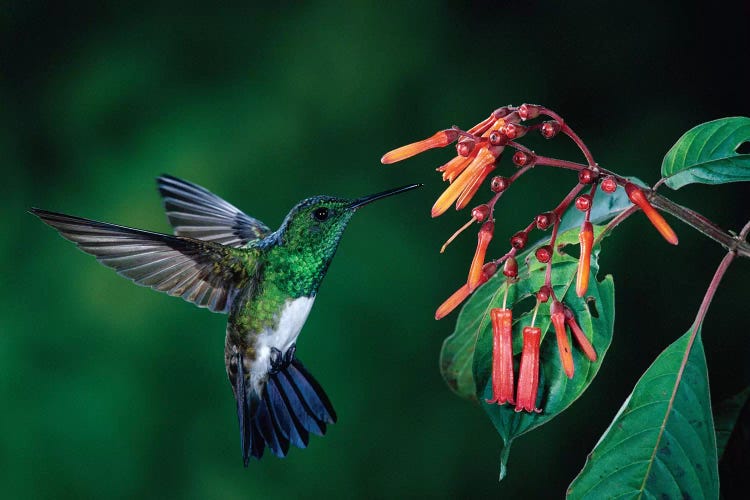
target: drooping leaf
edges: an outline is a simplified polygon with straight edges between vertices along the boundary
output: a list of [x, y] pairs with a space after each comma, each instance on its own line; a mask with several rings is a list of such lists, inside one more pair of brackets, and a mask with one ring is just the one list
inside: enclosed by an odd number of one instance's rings
[[568, 498], [622, 498], [626, 497], [667, 498], [718, 498], [719, 492], [716, 445], [710, 402], [706, 362], [700, 332], [691, 329], [662, 352], [637, 383], [633, 391], [589, 456], [583, 469], [568, 488]]
[[723, 401], [715, 408], [714, 413], [717, 448], [717, 455], [719, 460], [721, 460], [728, 441], [734, 429], [741, 411], [748, 401], [750, 397], [750, 387], [748, 387], [734, 396]]
[[[500, 273], [477, 290], [466, 302], [459, 314], [454, 332], [446, 338], [441, 349], [440, 360], [441, 373], [450, 388], [460, 396], [472, 400], [477, 400], [477, 386], [480, 392], [484, 390], [484, 384], [475, 384], [473, 370], [475, 348], [479, 333], [489, 325], [488, 304], [504, 282], [504, 278]], [[632, 205], [622, 188], [618, 188], [616, 192], [609, 195], [597, 195], [594, 200], [591, 217], [592, 224], [600, 224], [610, 220]], [[582, 221], [582, 213], [573, 207], [563, 214], [561, 222], [561, 236], [567, 233], [567, 243], [578, 245], [577, 230], [569, 233], [565, 230], [579, 227]], [[559, 282], [568, 282], [575, 273], [577, 260], [571, 258], [564, 262], [555, 261], [555, 265], [563, 267], [553, 269], [552, 275], [555, 280], [564, 268], [568, 276]], [[520, 264], [528, 255], [532, 255], [535, 248], [549, 239], [549, 233], [546, 238], [537, 242], [519, 257]], [[534, 283], [535, 291], [543, 284], [538, 279]], [[594, 256], [592, 260], [592, 274], [597, 270]], [[523, 280], [518, 284], [523, 287], [532, 284], [524, 284]], [[636, 183], [643, 184], [641, 180], [633, 179]]]
[[716, 120], [699, 125], [686, 132], [666, 154], [662, 163], [661, 174], [670, 188], [676, 189], [692, 183], [715, 184], [746, 181], [750, 180], [750, 154], [738, 154], [737, 150], [741, 144], [750, 140], [750, 117], [731, 117]]
[[[540, 363], [541, 371], [539, 388], [541, 413], [516, 412], [512, 405], [501, 405], [487, 403], [492, 397], [491, 369], [492, 349], [492, 331], [485, 318], [478, 333], [473, 366], [478, 389], [477, 396], [483, 409], [487, 414], [503, 440], [503, 448], [501, 452], [500, 479], [505, 476], [510, 446], [515, 438], [547, 422], [562, 412], [581, 396], [596, 375], [612, 339], [614, 323], [614, 287], [612, 277], [608, 276], [603, 281], [591, 280], [585, 298], [578, 298], [571, 286], [575, 279], [577, 268], [577, 259], [569, 255], [555, 252], [552, 270], [552, 283], [556, 296], [574, 312], [578, 323], [592, 342], [597, 353], [597, 362], [590, 362], [577, 347], [575, 339], [571, 339], [575, 371], [573, 378], [568, 379], [562, 368], [554, 332], [550, 328], [551, 323], [549, 309], [551, 301], [541, 306], [538, 310], [535, 325], [542, 329], [543, 337], [540, 352]], [[522, 311], [524, 300], [531, 306], [534, 302], [534, 294], [544, 283], [546, 265], [540, 263], [530, 254], [519, 268], [519, 282], [511, 286], [508, 303], [513, 305], [514, 315], [513, 338], [517, 367], [520, 361], [523, 327], [531, 325], [533, 310]], [[573, 229], [559, 236], [556, 246], [576, 244], [578, 229]], [[484, 318], [488, 317], [489, 308], [502, 306], [502, 293], [496, 292], [488, 302]], [[592, 276], [597, 276], [599, 245], [592, 251], [591, 266]], [[597, 236], [602, 228], [598, 226], [594, 229]], [[502, 283], [502, 276], [495, 279]], [[504, 288], [498, 284], [499, 291]]]

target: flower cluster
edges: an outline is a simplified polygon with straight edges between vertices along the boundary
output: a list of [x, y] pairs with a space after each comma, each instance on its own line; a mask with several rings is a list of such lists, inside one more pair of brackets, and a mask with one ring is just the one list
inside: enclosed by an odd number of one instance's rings
[[[478, 243], [469, 270], [466, 283], [437, 308], [435, 318], [441, 319], [452, 311], [503, 266], [503, 273], [511, 280], [517, 279], [516, 254], [525, 248], [532, 230], [552, 230], [548, 243], [537, 248], [534, 255], [539, 262], [546, 264], [545, 283], [537, 292], [537, 307], [551, 298], [550, 315], [555, 330], [562, 368], [568, 377], [574, 376], [573, 360], [566, 327], [571, 330], [581, 349], [590, 360], [596, 360], [596, 352], [576, 322], [573, 313], [555, 295], [551, 282], [552, 260], [562, 216], [571, 204], [584, 213], [584, 220], [579, 233], [580, 253], [575, 289], [577, 296], [583, 297], [588, 289], [591, 253], [594, 245], [594, 234], [590, 216], [596, 193], [612, 194], [622, 185], [632, 203], [640, 208], [663, 237], [674, 246], [679, 242], [673, 230], [648, 201], [648, 191], [622, 177], [599, 166], [584, 143], [563, 119], [553, 111], [540, 105], [524, 104], [498, 108], [485, 119], [467, 130], [454, 127], [440, 131], [428, 138], [390, 151], [382, 157], [381, 162], [387, 164], [398, 162], [433, 148], [445, 147], [455, 142], [457, 156], [436, 169], [449, 184], [430, 210], [433, 218], [443, 214], [453, 205], [460, 211], [468, 205], [488, 178], [491, 196], [488, 201], [473, 208], [469, 221], [449, 238], [441, 251], [462, 232], [474, 224], [479, 224]], [[509, 250], [497, 259], [487, 259], [488, 248], [494, 236], [494, 210], [502, 194], [523, 175], [536, 166], [550, 166], [577, 171], [577, 183], [557, 206], [536, 216], [527, 226], [511, 236]], [[532, 325], [523, 329], [523, 346], [516, 394], [513, 393], [512, 312], [504, 307], [491, 310], [493, 330], [493, 402], [500, 404], [515, 402], [517, 411], [540, 411], [535, 404], [538, 384], [540, 329]], [[539, 155], [518, 142], [522, 137], [535, 130], [548, 140], [560, 134], [570, 138], [583, 154], [587, 163], [579, 163]], [[511, 176], [491, 176], [506, 150], [512, 151], [512, 163], [517, 167]]]

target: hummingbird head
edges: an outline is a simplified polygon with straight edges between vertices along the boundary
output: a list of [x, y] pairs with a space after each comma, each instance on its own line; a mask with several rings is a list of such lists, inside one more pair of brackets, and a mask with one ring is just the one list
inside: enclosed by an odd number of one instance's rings
[[358, 209], [374, 201], [419, 187], [422, 184], [414, 184], [351, 200], [325, 196], [318, 196], [305, 199], [296, 205], [289, 213], [275, 235], [279, 251], [284, 251], [286, 257], [296, 263], [296, 266], [306, 267], [318, 274], [318, 279], [322, 278], [337, 248], [343, 232], [351, 218]]

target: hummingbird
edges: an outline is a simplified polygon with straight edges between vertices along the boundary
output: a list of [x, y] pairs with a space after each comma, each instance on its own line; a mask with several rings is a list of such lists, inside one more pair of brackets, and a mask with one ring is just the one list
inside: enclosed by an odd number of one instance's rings
[[267, 446], [276, 457], [285, 457], [291, 445], [306, 449], [310, 434], [324, 435], [328, 425], [336, 422], [336, 414], [326, 393], [296, 356], [296, 343], [347, 225], [358, 209], [374, 201], [420, 187], [414, 184], [351, 200], [327, 196], [316, 196], [302, 200], [292, 208], [276, 232], [203, 187], [169, 175], [157, 177], [157, 183], [174, 236], [97, 221], [34, 208], [31, 212], [104, 265], [136, 283], [178, 297], [214, 312], [228, 314], [224, 353], [226, 372], [236, 400], [243, 464], [247, 467], [251, 456], [260, 460]]

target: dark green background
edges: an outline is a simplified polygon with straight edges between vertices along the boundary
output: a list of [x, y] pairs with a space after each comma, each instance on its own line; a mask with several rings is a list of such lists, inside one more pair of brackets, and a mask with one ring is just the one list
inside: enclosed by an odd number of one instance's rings
[[[440, 378], [437, 361], [442, 339], [451, 332], [455, 315], [435, 323], [433, 309], [464, 280], [476, 239], [470, 232], [441, 256], [439, 245], [467, 216], [453, 212], [431, 221], [428, 209], [443, 186], [433, 169], [452, 155], [436, 151], [397, 166], [382, 167], [378, 160], [385, 151], [455, 123], [467, 128], [502, 104], [538, 101], [560, 112], [588, 143], [601, 165], [654, 183], [663, 154], [686, 129], [713, 118], [750, 113], [746, 26], [750, 8], [710, 2], [705, 7], [676, 1], [661, 3], [553, 2], [421, 3], [256, 6], [239, 9], [188, 6], [183, 2], [136, 2], [120, 6], [6, 1], [0, 9], [0, 150], [2, 170], [0, 333], [0, 495], [5, 498], [156, 497], [216, 498], [395, 497], [560, 496], [642, 372], [659, 352], [687, 329], [723, 250], [673, 219], [681, 246], [667, 246], [638, 214], [604, 244], [602, 268], [615, 274], [617, 305], [615, 340], [596, 382], [570, 411], [513, 445], [507, 481], [497, 484], [499, 438], [481, 410], [451, 394]], [[275, 228], [296, 200], [320, 193], [354, 197], [410, 182], [425, 182], [424, 189], [368, 207], [353, 219], [301, 337], [298, 353], [334, 401], [340, 420], [325, 437], [281, 460], [270, 457], [242, 469], [234, 404], [222, 361], [225, 318], [127, 282], [74, 248], [24, 211], [31, 205], [158, 231], [169, 232], [153, 180], [164, 171], [202, 184]], [[748, 262], [736, 262], [716, 298], [703, 331], [715, 399], [734, 393], [750, 382], [747, 310]], [[541, 210], [552, 208], [575, 180], [570, 173], [539, 169], [524, 178], [503, 200], [492, 254], [505, 253], [505, 239]], [[741, 186], [687, 186], [673, 197], [737, 231], [748, 216], [747, 191]], [[530, 145], [550, 155], [579, 159], [563, 138], [547, 143], [534, 139]]]

